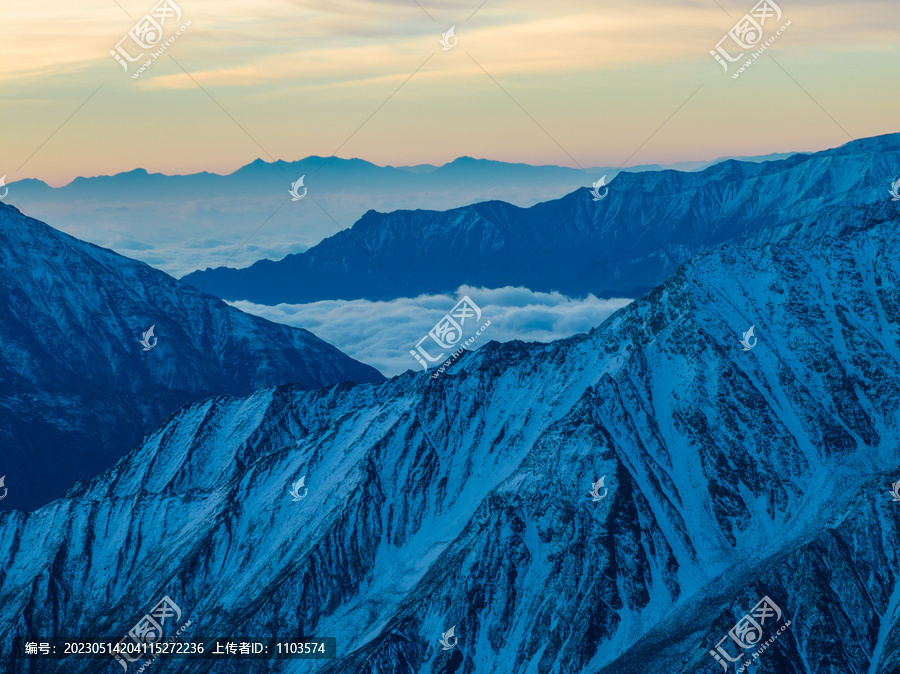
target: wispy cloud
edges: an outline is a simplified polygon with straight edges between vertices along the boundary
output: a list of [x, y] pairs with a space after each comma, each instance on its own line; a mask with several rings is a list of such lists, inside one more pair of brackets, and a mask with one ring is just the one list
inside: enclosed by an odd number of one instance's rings
[[[711, 0], [586, 3], [581, 0], [489, 2], [469, 20], [473, 2], [421, 2], [425, 12], [412, 0], [180, 0], [191, 29], [137, 81], [127, 77], [108, 53], [155, 0], [111, 0], [7, 0], [0, 32], [4, 94], [0, 112], [17, 134], [0, 139], [2, 155], [26, 159], [90, 92], [103, 83], [103, 92], [28, 165], [29, 172], [8, 178], [37, 177], [53, 180], [141, 167], [173, 173], [209, 169], [225, 173], [261, 155], [259, 145], [286, 159], [331, 152], [365, 121], [341, 156], [360, 156], [382, 164], [441, 163], [463, 154], [515, 161], [574, 165], [559, 146], [583, 165], [617, 165], [641, 147], [636, 163], [662, 163], [719, 156], [822, 149], [846, 137], [785, 74], [785, 70], [856, 137], [896, 131], [897, 103], [882, 95], [900, 48], [895, 40], [900, 20], [893, 0], [870, 0], [858, 3], [784, 0], [780, 3], [793, 27], [776, 45], [784, 70], [768, 62], [737, 84], [724, 75], [708, 52], [754, 1], [720, 3], [728, 13]], [[645, 146], [648, 136], [702, 83], [705, 89]], [[450, 25], [457, 25], [458, 47], [443, 52], [437, 40]], [[414, 71], [415, 77], [393, 96]]]
[[[316, 84], [377, 79], [393, 71], [395, 77], [406, 76], [410, 60], [438, 47], [439, 33], [455, 23], [462, 48], [479, 52], [497, 73], [584, 72], [637, 64], [657, 65], [671, 60], [705, 55], [709, 42], [732, 26], [732, 21], [715, 3], [696, 1], [674, 6], [661, 0], [587, 7], [579, 0], [558, 0], [552, 4], [531, 0], [514, 3], [489, 3], [469, 22], [464, 21], [472, 9], [472, 2], [423, 3], [434, 22], [411, 0], [381, 1], [305, 1], [259, 0], [250, 6], [239, 0], [180, 0], [186, 17], [192, 19], [191, 44], [178, 47], [193, 60], [196, 73], [211, 83], [251, 86], [273, 81]], [[136, 0], [122, 3], [128, 12], [105, 0], [79, 2], [14, 0], [6, 5], [1, 32], [4, 58], [0, 80], [45, 77], [50, 71], [98, 68], [98, 75], [110, 66], [108, 50], [155, 2]], [[879, 0], [852, 4], [787, 1], [781, 3], [799, 29], [791, 37], [823, 50], [896, 48], [896, 24], [884, 20], [897, 12], [893, 2]], [[445, 59], [436, 70], [477, 77], [465, 58]], [[156, 78], [180, 87], [183, 75], [155, 74]], [[730, 2], [734, 20], [749, 8]]]

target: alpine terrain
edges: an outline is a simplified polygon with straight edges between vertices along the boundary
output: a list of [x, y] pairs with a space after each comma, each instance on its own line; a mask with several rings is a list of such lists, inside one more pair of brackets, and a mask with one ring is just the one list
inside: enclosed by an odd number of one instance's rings
[[462, 285], [490, 288], [521, 286], [540, 292], [558, 291], [568, 296], [637, 297], [663, 281], [690, 257], [721, 243], [777, 241], [790, 231], [838, 218], [842, 207], [881, 202], [900, 165], [900, 133], [853, 141], [835, 149], [763, 163], [727, 160], [698, 172], [622, 172], [594, 194], [584, 187], [562, 198], [522, 208], [497, 200], [442, 212], [426, 210], [366, 213], [351, 229], [341, 231], [303, 253], [290, 255], [278, 261], [263, 260], [243, 269], [216, 268], [189, 274], [182, 279], [221, 298], [270, 305], [340, 299], [385, 300], [454, 291]]
[[62, 496], [75, 480], [91, 478], [107, 468], [182, 405], [217, 394], [246, 395], [260, 387], [291, 382], [310, 389], [346, 382], [376, 382], [384, 379], [375, 369], [353, 360], [307, 331], [276, 324], [247, 314], [141, 263], [73, 238], [24, 215], [11, 206], [0, 204], [0, 413], [0, 472], [9, 491], [0, 507], [32, 509]]
[[[13, 655], [12, 638], [66, 635], [120, 639], [165, 595], [179, 605], [194, 637], [331, 636], [338, 640], [335, 660], [264, 660], [240, 664], [241, 672], [589, 674], [734, 672], [745, 661], [758, 673], [893, 674], [900, 666], [900, 506], [887, 491], [900, 477], [900, 213], [885, 195], [878, 204], [813, 214], [805, 225], [782, 233], [755, 197], [784, 178], [791, 166], [747, 176], [748, 167], [733, 162], [716, 168], [707, 188], [735, 208], [698, 246], [746, 225], [735, 209], [740, 199], [762, 219], [753, 240], [698, 253], [665, 281], [587, 334], [550, 344], [493, 343], [465, 356], [439, 378], [409, 373], [379, 384], [342, 384], [312, 391], [300, 385], [271, 386], [246, 397], [219, 396], [183, 407], [106, 473], [35, 512], [0, 512], [0, 669], [11, 672], [34, 672]], [[182, 341], [240, 336], [190, 312], [163, 315], [129, 313], [113, 340], [125, 361], [136, 331], [155, 320], [167, 360]], [[830, 197], [829, 164], [852, 161], [837, 151], [826, 157], [788, 160], [806, 174], [807, 207]], [[152, 667], [174, 673], [235, 671], [226, 663], [161, 656]], [[41, 672], [124, 671], [109, 660], [40, 661]], [[163, 377], [134, 387], [145, 398], [185, 374], [171, 362]], [[685, 211], [708, 212], [711, 205], [697, 191], [685, 193]], [[628, 177], [655, 182], [645, 201], [678, 175]], [[140, 294], [136, 265], [122, 287]], [[205, 303], [203, 296], [182, 293], [166, 301]], [[623, 207], [610, 198], [602, 209], [639, 208], [637, 195]], [[689, 241], [687, 220], [667, 224]], [[302, 477], [308, 492], [298, 499], [289, 491]], [[202, 355], [228, 351], [213, 340]], [[70, 270], [52, 248], [46, 258]], [[748, 614], [762, 628], [762, 638], [749, 627]], [[712, 655], [718, 644], [734, 663]], [[94, 251], [95, 265], [114, 256]], [[571, 202], [590, 206], [580, 193]]]

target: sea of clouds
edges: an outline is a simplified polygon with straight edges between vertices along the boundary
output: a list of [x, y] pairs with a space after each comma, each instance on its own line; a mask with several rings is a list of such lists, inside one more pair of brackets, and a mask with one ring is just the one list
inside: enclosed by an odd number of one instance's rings
[[[237, 308], [272, 321], [306, 329], [358, 360], [374, 366], [387, 376], [397, 375], [409, 369], [421, 372], [421, 367], [409, 353], [419, 341], [465, 295], [481, 308], [483, 321], [490, 320], [491, 325], [470, 348], [476, 349], [491, 341], [548, 342], [587, 332], [601, 323], [614, 312], [633, 301], [625, 298], [601, 299], [591, 295], [581, 299], [574, 299], [558, 293], [535, 292], [521, 287], [490, 289], [461, 286], [455, 293], [402, 298], [390, 301], [332, 300], [303, 304], [261, 305], [246, 301], [230, 302]], [[470, 336], [466, 330], [464, 339]]]

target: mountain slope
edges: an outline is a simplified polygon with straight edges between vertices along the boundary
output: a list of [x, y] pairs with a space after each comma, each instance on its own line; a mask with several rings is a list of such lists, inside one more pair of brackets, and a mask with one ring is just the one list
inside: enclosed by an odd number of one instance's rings
[[[8, 496], [0, 505], [10, 508], [33, 508], [62, 495], [75, 479], [86, 479], [105, 469], [180, 406], [216, 394], [244, 395], [263, 386], [293, 382], [312, 389], [344, 381], [371, 382], [383, 379], [376, 370], [351, 359], [305, 330], [290, 328], [249, 315], [145, 265], [67, 236], [4, 205], [0, 205], [0, 274], [3, 290], [0, 300], [0, 469], [7, 477]], [[157, 346], [144, 352], [139, 339], [153, 325]]]
[[263, 260], [243, 269], [218, 268], [188, 274], [183, 280], [227, 300], [248, 300], [259, 304], [300, 303], [334, 299], [382, 300], [453, 291], [462, 285], [493, 288], [517, 284], [535, 291], [558, 291], [570, 296], [594, 295], [636, 297], [667, 278], [683, 261], [722, 242], [776, 240], [792, 231], [814, 226], [824, 232], [839, 222], [832, 215], [839, 206], [873, 204], [883, 199], [900, 163], [900, 133], [855, 141], [833, 150], [762, 163], [729, 160], [695, 173], [669, 171], [617, 174], [605, 199], [596, 202], [586, 188], [559, 199], [523, 209], [497, 200], [442, 212], [428, 211], [367, 212], [353, 227], [332, 236], [307, 251], [276, 261]]
[[[36, 513], [0, 513], [0, 628], [10, 635], [123, 635], [164, 593], [175, 599], [203, 635], [336, 636], [339, 657], [332, 661], [266, 661], [241, 664], [245, 672], [504, 673], [712, 672], [720, 668], [708, 653], [745, 612], [767, 595], [792, 624], [753, 666], [760, 673], [826, 672], [891, 674], [900, 664], [900, 510], [886, 490], [900, 475], [900, 216], [894, 203], [843, 212], [841, 229], [828, 236], [798, 234], [774, 244], [727, 246], [699, 255], [659, 287], [615, 314], [590, 334], [550, 344], [494, 343], [464, 357], [439, 379], [408, 374], [377, 385], [345, 385], [311, 392], [287, 385], [239, 399], [220, 397], [185, 407], [107, 473]], [[213, 661], [166, 659], [165, 672], [215, 672]], [[45, 672], [95, 672], [96, 663], [43, 663]], [[310, 493], [295, 503], [286, 489], [304, 475]], [[759, 342], [744, 352], [737, 339], [752, 323]], [[458, 647], [444, 652], [437, 639], [454, 625]], [[609, 492], [595, 502], [587, 491], [603, 475]], [[0, 665], [13, 667], [8, 639], [0, 645]]]

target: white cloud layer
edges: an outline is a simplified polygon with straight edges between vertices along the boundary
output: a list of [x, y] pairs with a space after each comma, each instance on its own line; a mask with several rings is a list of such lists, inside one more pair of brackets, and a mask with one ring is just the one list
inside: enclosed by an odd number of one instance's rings
[[[630, 299], [600, 299], [592, 295], [582, 299], [573, 299], [556, 292], [542, 293], [519, 287], [488, 289], [462, 286], [453, 294], [430, 295], [377, 302], [365, 300], [343, 301], [324, 301], [308, 304], [283, 304], [268, 306], [241, 301], [231, 303], [237, 308], [276, 322], [307, 329], [352, 357], [375, 367], [389, 377], [410, 369], [421, 371], [420, 367], [408, 351], [466, 294], [482, 309], [482, 321], [490, 320], [491, 324], [470, 348], [477, 349], [491, 341], [505, 342], [515, 340], [548, 342], [588, 331], [602, 322], [615, 311], [630, 303]], [[471, 336], [467, 330], [463, 338]]]

